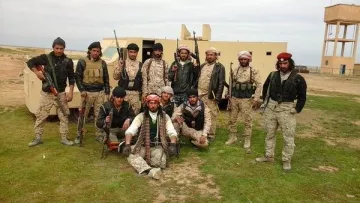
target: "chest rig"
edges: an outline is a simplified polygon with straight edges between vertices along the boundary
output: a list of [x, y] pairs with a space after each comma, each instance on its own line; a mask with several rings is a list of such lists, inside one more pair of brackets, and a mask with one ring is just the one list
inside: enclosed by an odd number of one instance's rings
[[250, 67], [250, 78], [249, 82], [246, 82], [242, 83], [237, 81], [236, 78], [236, 77], [238, 74], [240, 68], [239, 66], [236, 72], [235, 79], [233, 75], [232, 78], [233, 76], [232, 80], [234, 81], [232, 85], [232, 95], [230, 96], [237, 98], [251, 98], [252, 96], [255, 92], [256, 87], [254, 84], [253, 78], [253, 74], [252, 67]]

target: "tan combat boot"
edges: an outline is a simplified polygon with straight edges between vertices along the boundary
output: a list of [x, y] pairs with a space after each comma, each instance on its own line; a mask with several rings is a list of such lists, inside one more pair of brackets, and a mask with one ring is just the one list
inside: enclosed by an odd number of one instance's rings
[[274, 158], [273, 157], [269, 157], [263, 156], [265, 157], [259, 157], [254, 160], [257, 162], [274, 162]]
[[237, 142], [237, 138], [236, 134], [232, 133], [229, 135], [229, 138], [227, 142], [225, 142], [225, 145], [229, 145], [233, 144]]
[[251, 139], [248, 135], [247, 137], [245, 137], [244, 145], [243, 146], [245, 150], [245, 151], [247, 154], [251, 154], [251, 152], [252, 152], [250, 147], [251, 145]]
[[148, 176], [154, 179], [158, 180], [162, 177], [161, 176], [162, 173], [160, 168], [153, 168], [149, 171]]
[[283, 161], [283, 170], [286, 171], [290, 171], [291, 169], [291, 161]]

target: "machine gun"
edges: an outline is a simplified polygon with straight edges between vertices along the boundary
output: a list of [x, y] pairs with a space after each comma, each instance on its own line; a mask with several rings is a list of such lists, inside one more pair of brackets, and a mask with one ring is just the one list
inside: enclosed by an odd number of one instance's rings
[[[124, 50], [123, 48], [120, 48], [117, 38], [115, 29], [114, 32], [115, 38], [117, 49], [118, 54], [119, 56], [119, 60], [122, 60], [123, 62], [125, 61]], [[127, 77], [128, 78], [127, 72], [125, 70], [125, 64], [124, 66], [120, 68], [124, 69], [120, 72], [122, 73], [121, 76], [124, 81]]]
[[68, 114], [66, 110], [62, 104], [61, 104], [59, 95], [58, 90], [57, 90], [51, 77], [50, 74], [45, 71], [44, 66], [40, 65], [39, 65], [37, 66], [36, 67], [37, 71], [38, 71], [42, 72], [45, 78], [46, 84], [47, 82], [50, 87], [50, 90], [52, 94], [56, 97], [55, 100], [60, 109], [65, 116], [68, 116]]
[[79, 137], [79, 146], [82, 146], [83, 142], [83, 139], [86, 131], [84, 127], [85, 122], [86, 118], [85, 119], [86, 103], [86, 98], [84, 98], [82, 102], [82, 104], [80, 108], [79, 109], [79, 115], [77, 127], [77, 137]]
[[113, 118], [113, 108], [111, 108], [111, 109], [108, 116], [110, 117], [110, 120], [107, 124], [106, 122], [106, 127], [105, 131], [106, 133], [106, 137], [103, 139], [102, 154], [101, 158], [105, 158], [106, 156], [106, 151], [111, 150], [108, 145], [110, 138], [110, 131], [111, 125]]
[[231, 61], [230, 65], [230, 69], [229, 82], [228, 91], [229, 95], [227, 107], [227, 110], [231, 110], [231, 100], [230, 100], [232, 96], [233, 79], [233, 74], [232, 67], [233, 63]]

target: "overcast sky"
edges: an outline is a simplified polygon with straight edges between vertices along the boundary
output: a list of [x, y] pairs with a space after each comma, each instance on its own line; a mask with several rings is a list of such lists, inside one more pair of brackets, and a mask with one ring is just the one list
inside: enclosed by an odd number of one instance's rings
[[[320, 65], [320, 61], [325, 25], [323, 21], [324, 7], [337, 3], [360, 4], [360, 0], [254, 0], [250, 1], [236, 0], [118, 0], [0, 0], [0, 44], [9, 45], [44, 47], [51, 47], [52, 42], [57, 36], [61, 36], [66, 41], [68, 49], [85, 50], [92, 41], [101, 41], [102, 37], [113, 37], [113, 29], [116, 29], [118, 37], [139, 37], [176, 39], [180, 36], [181, 24], [186, 24], [190, 31], [195, 30], [200, 37], [202, 29], [202, 24], [210, 24], [212, 31], [212, 40], [221, 41], [261, 41], [288, 42], [288, 51], [293, 54], [297, 64], [312, 65]], [[360, 61], [360, 49], [358, 48], [357, 61]]]

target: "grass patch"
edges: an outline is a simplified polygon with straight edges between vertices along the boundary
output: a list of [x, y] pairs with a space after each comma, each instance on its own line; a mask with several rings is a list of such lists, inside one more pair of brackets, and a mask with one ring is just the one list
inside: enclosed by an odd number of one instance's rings
[[[0, 164], [0, 184], [2, 188], [0, 195], [0, 202], [25, 202], [29, 201], [44, 202], [112, 202], [116, 201], [133, 202], [154, 202], [159, 196], [159, 189], [165, 189], [166, 202], [221, 202], [360, 202], [360, 151], [342, 146], [329, 146], [319, 138], [295, 139], [296, 146], [292, 164], [293, 170], [287, 173], [283, 172], [281, 162], [281, 152], [283, 141], [281, 134], [277, 135], [275, 163], [255, 163], [254, 159], [264, 154], [264, 143], [265, 135], [259, 124], [259, 120], [254, 121], [252, 144], [253, 153], [249, 155], [245, 153], [242, 147], [243, 143], [225, 147], [224, 143], [228, 138], [228, 134], [226, 118], [228, 114], [222, 111], [216, 140], [205, 150], [194, 150], [187, 140], [181, 150], [180, 159], [172, 158], [170, 164], [179, 165], [188, 162], [193, 157], [199, 157], [201, 161], [200, 169], [201, 175], [200, 179], [184, 179], [195, 184], [201, 184], [201, 178], [208, 178], [207, 175], [212, 175], [216, 185], [207, 184], [206, 188], [198, 189], [188, 187], [175, 178], [170, 178], [164, 182], [157, 182], [144, 177], [139, 177], [123, 157], [111, 152], [105, 160], [100, 159], [101, 153], [101, 145], [95, 141], [94, 130], [91, 123], [86, 124], [88, 130], [85, 140], [85, 147], [67, 147], [60, 144], [60, 137], [58, 131], [58, 122], [49, 122], [45, 126], [44, 144], [31, 148], [26, 145], [33, 137], [34, 118], [24, 106], [19, 108], [0, 107]], [[348, 136], [357, 137], [354, 133], [359, 128], [348, 124], [347, 128], [341, 128], [342, 122], [350, 122], [359, 119], [359, 109], [354, 108], [356, 101], [349, 96], [324, 97], [310, 96], [305, 108], [325, 111], [330, 117], [339, 119], [324, 119], [321, 125], [333, 132], [334, 136]], [[203, 195], [200, 190], [210, 190], [216, 187], [220, 189], [220, 200], [210, 195]], [[320, 166], [332, 166], [339, 170], [332, 173], [311, 170]], [[74, 139], [76, 132], [76, 124], [70, 123], [70, 138]], [[309, 126], [299, 125], [297, 133], [309, 130]], [[243, 130], [243, 125], [239, 124], [238, 129], [240, 135]], [[173, 198], [177, 195], [182, 195], [181, 201]], [[174, 174], [170, 175], [176, 177], [183, 174]], [[165, 172], [172, 173], [171, 169]]]

